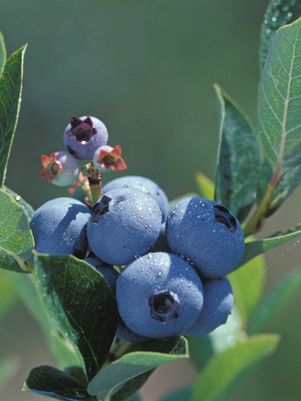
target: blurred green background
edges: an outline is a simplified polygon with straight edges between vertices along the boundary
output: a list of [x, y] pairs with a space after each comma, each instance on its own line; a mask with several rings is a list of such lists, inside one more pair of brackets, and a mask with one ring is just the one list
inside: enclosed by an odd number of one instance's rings
[[[129, 167], [127, 174], [145, 175], [157, 181], [167, 192], [170, 198], [195, 190], [194, 174], [200, 170], [213, 178], [218, 135], [212, 82], [219, 82], [254, 118], [258, 76], [258, 42], [260, 26], [267, 1], [259, 0], [119, 0], [0, 0], [0, 29], [5, 36], [9, 53], [24, 43], [29, 43], [25, 66], [25, 82], [21, 116], [9, 166], [7, 184], [36, 207], [50, 198], [63, 195], [66, 191], [38, 179], [40, 154], [62, 149], [62, 132], [71, 115], [93, 114], [103, 120], [109, 129], [111, 144], [122, 144], [125, 157]], [[267, 329], [280, 332], [283, 336], [279, 350], [236, 396], [235, 401], [296, 401], [301, 399], [300, 374], [301, 354], [300, 339], [301, 319], [300, 298]], [[51, 362], [39, 329], [22, 306], [18, 304], [0, 323], [0, 359], [12, 354], [19, 358], [21, 364], [17, 376], [0, 392], [0, 401], [40, 400], [43, 398], [19, 393], [30, 367]], [[185, 365], [179, 363], [176, 371], [174, 367], [161, 369], [146, 385], [143, 394], [145, 401], [155, 401], [172, 386], [188, 383], [195, 373]], [[268, 289], [300, 262], [300, 246], [296, 242], [268, 256]], [[301, 192], [297, 191], [270, 222], [267, 231], [294, 225], [301, 220]]]

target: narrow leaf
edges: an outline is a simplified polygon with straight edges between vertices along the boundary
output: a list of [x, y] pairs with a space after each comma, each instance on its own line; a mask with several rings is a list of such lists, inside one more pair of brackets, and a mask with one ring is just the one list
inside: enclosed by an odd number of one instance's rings
[[200, 374], [193, 388], [191, 401], [219, 401], [223, 399], [227, 396], [230, 398], [229, 392], [233, 393], [237, 386], [239, 381], [244, 377], [249, 368], [274, 352], [277, 347], [279, 340], [277, 335], [266, 335], [257, 336], [251, 337], [245, 341], [230, 348], [212, 358], [208, 365]]
[[3, 72], [6, 61], [6, 50], [4, 38], [2, 33], [0, 31], [0, 77], [2, 73]]
[[16, 287], [12, 278], [9, 274], [10, 273], [3, 271], [5, 270], [0, 270], [0, 319], [7, 314], [7, 313], [15, 304], [17, 300], [17, 292]]
[[[88, 392], [92, 395], [105, 401], [109, 401], [112, 396], [124, 385], [129, 381], [160, 366], [182, 358], [188, 358], [187, 344], [184, 353], [179, 354], [178, 352], [162, 353], [158, 352], [142, 351], [131, 352], [126, 354], [116, 361], [108, 365], [99, 372], [88, 385]], [[185, 340], [183, 338], [181, 341], [186, 344]]]
[[261, 240], [257, 240], [246, 243], [244, 256], [241, 265], [243, 265], [255, 257], [264, 253], [280, 246], [294, 239], [298, 238], [301, 234], [301, 223], [298, 226], [283, 233], [278, 233], [270, 237], [265, 238]]
[[220, 142], [218, 155], [216, 181], [215, 196], [215, 200], [230, 208], [233, 213], [245, 216], [255, 201], [258, 176], [258, 168], [260, 163], [259, 148], [256, 138], [247, 119], [239, 108], [229, 96], [219, 86], [215, 85], [220, 111]]
[[263, 292], [266, 274], [264, 257], [258, 256], [234, 271], [228, 277], [231, 283], [234, 295], [235, 306], [239, 313], [242, 324], [244, 328], [261, 298]]
[[27, 46], [24, 46], [11, 55], [7, 61], [2, 75], [0, 78], [0, 187], [3, 185], [6, 173], [7, 165], [15, 131], [17, 125], [19, 114], [21, 100], [23, 73], [23, 68], [24, 54]]
[[211, 180], [206, 176], [202, 173], [200, 173], [200, 172], [196, 174], [196, 180], [198, 188], [202, 196], [210, 200], [213, 200], [214, 198], [214, 192], [215, 190], [213, 181]]
[[214, 352], [212, 341], [209, 335], [193, 337], [188, 337], [189, 350], [191, 361], [193, 365], [198, 371], [202, 370], [213, 356]]
[[257, 310], [252, 319], [249, 328], [249, 332], [253, 333], [257, 332], [263, 328], [268, 322], [276, 316], [281, 314], [282, 312], [287, 306], [294, 298], [296, 296], [300, 294], [301, 286], [301, 267], [300, 267], [292, 273], [278, 285], [276, 287], [268, 297], [264, 301]]
[[3, 360], [0, 360], [0, 389], [10, 380], [14, 377], [17, 372], [19, 367], [19, 363], [18, 359], [13, 357], [10, 357]]
[[282, 26], [292, 22], [301, 16], [301, 0], [270, 0], [264, 16], [264, 20], [261, 29], [260, 61], [261, 68], [263, 68], [269, 50], [271, 46], [272, 41], [277, 30]]
[[96, 401], [95, 398], [90, 396], [85, 389], [82, 383], [65, 371], [63, 372], [50, 366], [43, 365], [35, 368], [31, 371], [24, 386], [24, 390], [60, 400], [69, 401]]
[[71, 341], [82, 356], [85, 365], [88, 378], [92, 378], [101, 367], [107, 358], [116, 330], [117, 314], [116, 304], [113, 292], [100, 273], [90, 265], [71, 256], [50, 256], [38, 254], [35, 258], [35, 264], [37, 272], [37, 279], [44, 302], [48, 312], [57, 325], [57, 329], [67, 338]]
[[[11, 266], [13, 270], [17, 271], [17, 267], [14, 270], [13, 266], [17, 266], [20, 261], [20, 271], [26, 271], [26, 268], [22, 264], [22, 260], [28, 260], [32, 254], [32, 249], [34, 244], [32, 234], [30, 230], [27, 217], [22, 208], [10, 195], [0, 188], [0, 267], [4, 268], [8, 268]], [[14, 258], [17, 263], [14, 263]]]
[[191, 387], [185, 387], [185, 388], [175, 391], [172, 392], [164, 397], [159, 401], [189, 401], [191, 398]]

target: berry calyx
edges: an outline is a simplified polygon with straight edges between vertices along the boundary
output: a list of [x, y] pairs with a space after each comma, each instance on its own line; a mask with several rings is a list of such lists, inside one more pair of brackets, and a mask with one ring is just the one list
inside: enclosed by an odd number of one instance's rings
[[40, 178], [45, 178], [55, 185], [62, 186], [71, 186], [75, 182], [79, 175], [80, 171], [78, 164], [76, 159], [72, 157], [69, 153], [62, 151], [57, 152], [53, 152], [50, 156], [43, 154], [41, 156], [41, 163], [43, 168], [40, 174]]
[[113, 147], [106, 145], [97, 149], [94, 155], [93, 161], [96, 167], [100, 172], [104, 172], [109, 170], [116, 171], [121, 171], [127, 169], [126, 163], [122, 157], [122, 149], [120, 145], [115, 145], [117, 146]]

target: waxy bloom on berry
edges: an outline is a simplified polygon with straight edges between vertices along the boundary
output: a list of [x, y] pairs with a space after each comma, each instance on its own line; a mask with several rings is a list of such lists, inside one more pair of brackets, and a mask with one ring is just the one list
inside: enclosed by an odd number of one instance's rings
[[50, 156], [44, 155], [46, 154], [41, 155], [41, 163], [43, 167], [40, 176], [47, 179], [52, 183], [58, 186], [67, 186], [72, 185], [79, 175], [80, 171], [78, 163], [76, 159], [68, 153], [63, 151], [53, 152]]
[[127, 169], [127, 165], [122, 157], [122, 149], [120, 145], [113, 147], [107, 145], [100, 147], [96, 150], [93, 158], [93, 162], [98, 171], [103, 172], [110, 170], [119, 171]]
[[101, 146], [106, 145], [108, 138], [108, 132], [106, 126], [97, 118], [91, 116], [73, 117], [72, 117], [64, 132], [64, 143], [69, 153], [76, 158], [82, 160], [92, 160], [95, 150]]

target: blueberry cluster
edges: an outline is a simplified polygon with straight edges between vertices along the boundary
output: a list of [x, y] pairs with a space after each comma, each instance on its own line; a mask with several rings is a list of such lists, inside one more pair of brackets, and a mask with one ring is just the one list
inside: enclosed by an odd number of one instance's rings
[[[101, 192], [96, 202], [88, 201], [82, 202], [71, 197], [59, 198], [47, 202], [34, 213], [31, 224], [37, 251], [57, 255], [75, 255], [96, 268], [115, 292], [120, 318], [116, 336], [131, 342], [139, 342], [149, 338], [162, 338], [181, 334], [197, 336], [207, 334], [226, 321], [233, 307], [233, 296], [231, 286], [225, 276], [239, 264], [244, 250], [244, 236], [239, 221], [226, 207], [198, 196], [184, 198], [168, 211], [168, 200], [163, 190], [151, 180], [137, 176], [125, 176], [111, 181], [102, 188], [98, 182]], [[56, 152], [50, 158], [42, 160], [44, 175], [57, 185], [73, 185], [80, 174], [78, 160], [89, 161], [88, 175], [83, 175], [82, 184], [86, 179], [93, 187], [98, 174], [109, 169], [122, 170], [127, 166], [121, 156], [121, 148], [107, 146], [108, 135], [105, 127], [96, 117], [72, 118], [63, 135], [67, 152]]]

